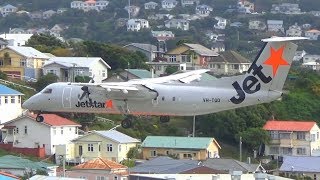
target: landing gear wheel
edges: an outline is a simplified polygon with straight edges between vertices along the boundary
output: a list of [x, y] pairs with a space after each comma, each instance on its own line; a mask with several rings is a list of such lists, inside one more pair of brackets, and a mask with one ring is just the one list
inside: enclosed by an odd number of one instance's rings
[[168, 123], [170, 121], [170, 117], [168, 116], [160, 116], [160, 123]]
[[38, 122], [43, 122], [44, 121], [44, 117], [40, 115], [37, 115], [36, 120]]
[[129, 118], [124, 119], [121, 123], [121, 126], [125, 129], [131, 128], [132, 126], [132, 120]]

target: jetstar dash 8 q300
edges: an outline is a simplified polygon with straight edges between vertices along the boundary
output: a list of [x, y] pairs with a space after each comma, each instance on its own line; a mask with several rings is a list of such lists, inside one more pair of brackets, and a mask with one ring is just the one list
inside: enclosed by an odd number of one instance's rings
[[165, 122], [169, 121], [169, 116], [191, 116], [212, 113], [262, 103], [270, 102], [281, 97], [284, 84], [294, 56], [298, 46], [290, 41], [306, 39], [302, 37], [274, 37], [262, 40], [265, 44], [248, 70], [246, 74], [218, 79], [204, 83], [193, 81], [201, 78], [201, 74], [207, 72], [207, 70], [198, 70], [157, 78], [132, 80], [127, 82], [97, 83], [56, 83], [49, 85], [41, 91], [23, 103], [23, 108], [38, 112], [37, 121], [44, 121], [40, 113], [49, 112], [74, 112], [97, 113], [124, 114], [127, 117], [121, 122], [122, 127], [127, 128], [131, 127], [132, 123], [132, 115], [156, 115], [160, 116], [160, 121]]

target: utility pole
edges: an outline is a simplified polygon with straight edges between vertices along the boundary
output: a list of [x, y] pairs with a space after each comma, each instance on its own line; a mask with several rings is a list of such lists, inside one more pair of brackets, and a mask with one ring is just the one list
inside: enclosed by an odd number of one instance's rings
[[193, 137], [195, 137], [195, 124], [196, 116], [194, 114], [193, 119]]
[[130, 0], [128, 0], [128, 9], [129, 19], [130, 21], [131, 15], [130, 9], [131, 10], [130, 8], [131, 4], [130, 5]]
[[239, 158], [241, 163], [242, 159], [242, 137], [240, 135], [239, 149], [240, 147], [240, 158]]

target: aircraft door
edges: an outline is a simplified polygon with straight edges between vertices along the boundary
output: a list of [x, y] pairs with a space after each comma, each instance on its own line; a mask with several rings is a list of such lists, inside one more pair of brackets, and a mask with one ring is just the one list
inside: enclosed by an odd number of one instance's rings
[[65, 88], [64, 88], [63, 92], [62, 103], [64, 108], [71, 108], [71, 95], [72, 89], [71, 87], [67, 87]]

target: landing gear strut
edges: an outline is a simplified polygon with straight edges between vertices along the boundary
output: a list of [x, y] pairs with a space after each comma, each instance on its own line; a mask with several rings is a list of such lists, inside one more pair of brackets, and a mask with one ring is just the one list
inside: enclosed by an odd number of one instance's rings
[[170, 121], [170, 117], [168, 116], [160, 116], [160, 123], [168, 123]]
[[121, 126], [125, 129], [131, 128], [132, 126], [132, 122], [133, 118], [129, 116], [128, 116], [121, 122]]
[[42, 115], [38, 114], [36, 117], [36, 121], [39, 122], [43, 122], [44, 121], [44, 117]]

